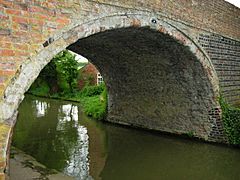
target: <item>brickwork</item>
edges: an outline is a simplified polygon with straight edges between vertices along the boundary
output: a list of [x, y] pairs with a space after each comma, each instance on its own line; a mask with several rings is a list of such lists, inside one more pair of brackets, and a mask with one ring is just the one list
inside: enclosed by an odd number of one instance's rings
[[[190, 51], [170, 37], [148, 28], [123, 28], [125, 29], [114, 30], [100, 33], [78, 41], [70, 46], [69, 49], [81, 54], [90, 59], [101, 71], [104, 76], [108, 89], [109, 101], [108, 103], [109, 107], [107, 120], [113, 122], [128, 124], [145, 128], [177, 133], [184, 133], [193, 132], [196, 137], [208, 139], [210, 132], [211, 124], [208, 118], [209, 114], [208, 108], [212, 107], [216, 105], [212, 99], [206, 98], [206, 94], [211, 97], [214, 97], [214, 92], [211, 85], [208, 80], [204, 80], [206, 76], [206, 73], [200, 62], [196, 59]], [[185, 42], [188, 40], [183, 37], [180, 38]], [[135, 41], [134, 44], [127, 42], [131, 42]]]
[[[49, 37], [51, 33], [57, 30], [62, 28], [71, 21], [66, 15], [56, 10], [56, 2], [46, 1], [47, 2], [35, 1], [31, 1], [28, 3], [24, 3], [24, 1], [9, 1], [1, 0], [0, 3], [0, 95], [2, 95], [4, 90], [11, 79], [16, 73], [20, 66], [22, 61], [30, 56], [33, 56], [38, 50], [42, 48], [42, 43]], [[58, 6], [66, 4], [60, 3], [58, 2]]]
[[[196, 136], [212, 141], [225, 142], [222, 132], [221, 113], [217, 99], [219, 95], [219, 80], [223, 92], [229, 102], [237, 105], [239, 98], [239, 70], [240, 14], [239, 9], [222, 0], [185, 0], [181, 1], [149, 0], [101, 0], [97, 1], [75, 0], [64, 1], [56, 0], [36, 0], [32, 1], [18, 0], [0, 0], [0, 127], [9, 127], [6, 131], [2, 131], [0, 143], [1, 147], [0, 162], [0, 178], [4, 177], [4, 172], [6, 168], [7, 146], [12, 125], [9, 121], [17, 111], [18, 106], [27, 90], [43, 68], [57, 53], [81, 39], [97, 33], [109, 30], [132, 27], [149, 27], [161, 34], [166, 34], [175, 39], [171, 53], [181, 59], [180, 63], [175, 63], [175, 68], [184, 72], [178, 82], [174, 74], [170, 77], [171, 82], [176, 82], [176, 87], [180, 89], [184, 87], [182, 93], [185, 94], [184, 89], [190, 91], [189, 99], [184, 99], [183, 105], [191, 104], [192, 108], [187, 107], [189, 111], [182, 111], [179, 105], [179, 112], [184, 112], [180, 122], [176, 120], [177, 111], [174, 115], [175, 121], [171, 124], [157, 121], [162, 106], [156, 97], [165, 99], [161, 94], [156, 94], [153, 106], [146, 106], [157, 110], [143, 113], [139, 118], [138, 122], [125, 122], [117, 115], [122, 115], [120, 107], [110, 103], [114, 99], [122, 105], [126, 105], [117, 97], [119, 92], [115, 91], [109, 96], [110, 110], [113, 115], [110, 119], [114, 122], [129, 124], [147, 128], [175, 133], [185, 133], [193, 130]], [[152, 92], [159, 92], [154, 83], [159, 82], [156, 76], [162, 74], [156, 70], [171, 74], [171, 68], [163, 69], [159, 66], [154, 66], [149, 67], [153, 86], [139, 94], [147, 92], [150, 98]], [[115, 64], [107, 64], [103, 67], [99, 64], [104, 63], [104, 58], [102, 62], [93, 61], [100, 67], [100, 72]], [[178, 52], [178, 46], [190, 57], [191, 66], [187, 64], [186, 56]], [[124, 43], [124, 47], [134, 47], [135, 39]], [[132, 87], [134, 99], [144, 110], [142, 102], [137, 102], [142, 98], [138, 98]], [[169, 83], [172, 87], [168, 92], [174, 94], [168, 98], [173, 100], [176, 94], [170, 90], [174, 89], [174, 83]], [[134, 118], [138, 117], [140, 111], [136, 111], [135, 104], [132, 113]], [[152, 62], [149, 54], [144, 56], [144, 63]], [[138, 56], [131, 57], [130, 48], [126, 52], [135, 63]], [[138, 71], [130, 68], [131, 77], [139, 77], [134, 75]], [[172, 60], [168, 57], [163, 65], [167, 67]], [[120, 64], [119, 69], [112, 70], [119, 73], [124, 64]], [[132, 67], [144, 68], [134, 63]], [[111, 77], [106, 75], [106, 80], [113, 78], [114, 73]], [[126, 60], [123, 54], [118, 56]], [[117, 86], [109, 86], [115, 90]], [[150, 103], [152, 97], [145, 102]], [[154, 119], [148, 123], [146, 119]], [[161, 57], [161, 53], [154, 56]], [[184, 115], [188, 120], [184, 122]], [[100, 58], [105, 57], [100, 53]], [[140, 84], [145, 82], [135, 81]], [[105, 55], [111, 52], [107, 51]], [[187, 85], [186, 81], [191, 83]], [[108, 36], [108, 40], [112, 38]]]
[[240, 33], [239, 29], [240, 23], [240, 12], [238, 8], [227, 2], [223, 0], [180, 0], [182, 1], [174, 0], [169, 1], [163, 0], [120, 0], [122, 1], [114, 0], [100, 0], [97, 2], [103, 2], [109, 4], [127, 7], [136, 9], [145, 10], [153, 10], [160, 13], [164, 16], [168, 17], [168, 18], [177, 20], [189, 24], [194, 27], [196, 27], [210, 31], [233, 38], [240, 39]]
[[221, 116], [222, 112], [220, 107], [217, 107], [209, 111], [209, 118], [211, 125], [212, 123], [212, 127], [209, 137], [209, 141], [220, 142], [227, 142], [227, 139], [225, 135], [224, 137], [224, 133], [223, 122], [221, 120]]
[[89, 83], [91, 85], [97, 85], [97, 75], [99, 72], [95, 66], [91, 63], [88, 63], [88, 64], [84, 66], [84, 67], [80, 69], [81, 78], [78, 82], [79, 88], [81, 89], [87, 84], [85, 83]]
[[199, 42], [206, 51], [210, 57], [212, 62], [213, 63], [218, 75], [220, 83], [222, 95], [230, 104], [235, 105], [240, 105], [240, 41], [238, 41], [215, 34], [200, 34], [199, 37]]
[[[1, 0], [0, 5], [0, 58], [1, 63], [0, 66], [0, 94], [2, 94], [7, 85], [15, 74], [20, 66], [21, 62], [28, 57], [33, 55], [43, 48], [43, 44], [47, 41], [48, 37], [58, 30], [63, 28], [70, 24], [74, 24], [79, 15], [81, 20], [91, 14], [95, 16], [100, 13], [106, 14], [106, 11], [110, 13], [115, 13], [114, 8], [118, 12], [123, 10], [128, 11], [132, 9], [139, 10], [159, 12], [164, 17], [187, 23], [195, 27], [205, 29], [209, 31], [213, 31], [227, 36], [239, 39], [240, 35], [239, 29], [240, 19], [240, 14], [239, 9], [230, 4], [225, 2], [222, 0], [216, 1], [196, 0], [188, 1], [167, 1], [169, 2], [155, 0], [155, 1], [132, 0], [128, 1], [116, 1], [102, 0], [97, 3], [91, 2], [86, 2], [81, 0], [62, 1], [53, 0], [49, 1], [30, 1], [26, 2], [22, 0], [15, 1]], [[110, 4], [114, 7], [109, 7]], [[107, 7], [101, 7], [105, 5]]]

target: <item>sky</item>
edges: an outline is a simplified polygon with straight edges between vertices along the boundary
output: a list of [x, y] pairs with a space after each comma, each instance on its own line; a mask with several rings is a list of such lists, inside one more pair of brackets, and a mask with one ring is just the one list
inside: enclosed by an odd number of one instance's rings
[[229, 2], [230, 2], [230, 3], [235, 5], [236, 6], [240, 8], [240, 0], [224, 0]]

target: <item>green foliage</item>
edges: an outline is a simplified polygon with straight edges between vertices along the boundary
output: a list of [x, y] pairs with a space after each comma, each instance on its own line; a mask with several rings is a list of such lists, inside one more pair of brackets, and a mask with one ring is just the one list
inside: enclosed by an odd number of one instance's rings
[[[42, 96], [60, 99], [76, 101], [81, 103], [83, 107], [86, 114], [96, 119], [102, 119], [105, 117], [107, 106], [107, 93], [105, 83], [98, 86], [90, 85], [94, 77], [90, 75], [83, 77], [79, 73], [79, 63], [75, 60], [75, 56], [65, 50], [61, 52], [53, 58], [51, 62], [42, 70], [37, 80], [34, 82], [29, 91], [30, 93], [38, 96]], [[77, 81], [82, 78], [85, 82], [85, 87], [80, 91], [77, 87]]]
[[[57, 70], [59, 77], [61, 80], [61, 82], [65, 81], [67, 84], [69, 89], [68, 89], [72, 94], [77, 88], [77, 80], [79, 72], [79, 65], [77, 61], [75, 60], [75, 56], [70, 53], [66, 50], [64, 50], [55, 56], [52, 61], [56, 64]], [[64, 91], [66, 91], [66, 87], [64, 87]]]
[[47, 83], [46, 82], [41, 80], [42, 79], [37, 79], [32, 85], [29, 90], [28, 92], [34, 95], [41, 96], [48, 96], [50, 91], [50, 89]]
[[[62, 94], [67, 94], [75, 92], [77, 88], [77, 81], [79, 72], [78, 67], [79, 69], [79, 65], [75, 58], [76, 57], [66, 50], [65, 50], [56, 55], [47, 66], [44, 67], [36, 81], [35, 81], [31, 87], [31, 91], [35, 91], [34, 95], [40, 95], [49, 96], [49, 92], [52, 95], [57, 94], [55, 93]], [[38, 82], [44, 82], [42, 81], [46, 82], [47, 86], [51, 89], [48, 91], [41, 91], [41, 89], [43, 85]], [[47, 94], [42, 94], [45, 92]], [[40, 92], [40, 94], [37, 93]]]
[[81, 102], [83, 106], [84, 110], [85, 113], [89, 116], [93, 117], [95, 119], [100, 120], [104, 119], [106, 112], [106, 110], [104, 104], [101, 100], [99, 96], [93, 96], [91, 97], [86, 97], [81, 99]]
[[85, 86], [81, 91], [82, 96], [85, 97], [89, 97], [99, 95], [104, 91], [105, 87], [105, 86], [106, 85], [102, 84], [98, 86]]
[[191, 131], [187, 132], [186, 134], [189, 138], [193, 138], [194, 137], [194, 133]]
[[40, 96], [49, 96], [49, 94], [51, 94], [57, 86], [57, 75], [56, 66], [54, 62], [52, 61], [46, 66], [45, 66], [41, 72], [38, 77], [35, 81], [30, 88], [29, 92], [32, 94]]
[[226, 103], [223, 97], [221, 96], [219, 99], [220, 104], [222, 109], [222, 115], [224, 126], [224, 130], [228, 138], [230, 144], [239, 145], [240, 145], [240, 109], [235, 107], [233, 107]]
[[39, 75], [38, 79], [42, 79], [42, 80], [46, 81], [49, 86], [57, 85], [58, 81], [57, 80], [58, 73], [57, 71], [57, 67], [54, 61], [50, 61], [43, 69]]
[[81, 95], [80, 101], [83, 107], [85, 113], [89, 116], [93, 117], [94, 119], [101, 120], [105, 117], [107, 109], [107, 92], [105, 84], [101, 84], [100, 86], [93, 86], [85, 87], [81, 92], [80, 97]]

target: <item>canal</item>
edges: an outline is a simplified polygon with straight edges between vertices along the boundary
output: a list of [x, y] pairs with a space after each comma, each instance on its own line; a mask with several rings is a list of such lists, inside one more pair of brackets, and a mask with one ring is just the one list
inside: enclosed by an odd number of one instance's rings
[[[79, 180], [91, 179], [114, 180], [202, 180], [236, 180], [240, 179], [240, 149], [194, 141], [187, 139], [159, 134], [115, 125], [92, 120], [85, 115], [78, 104], [71, 102], [35, 97], [27, 94], [24, 100], [19, 107], [19, 116], [14, 130], [12, 147], [20, 150], [34, 158], [49, 169], [53, 169]], [[14, 166], [10, 165], [10, 172], [14, 170]]]

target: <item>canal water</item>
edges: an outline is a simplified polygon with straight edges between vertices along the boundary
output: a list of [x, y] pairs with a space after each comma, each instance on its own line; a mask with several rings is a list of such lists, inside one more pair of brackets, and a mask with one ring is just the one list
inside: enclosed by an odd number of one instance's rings
[[240, 149], [216, 145], [175, 137], [129, 128], [114, 125], [93, 120], [85, 116], [78, 104], [70, 102], [36, 97], [27, 95], [19, 108], [19, 115], [14, 132], [13, 141], [12, 145], [34, 158], [49, 169], [53, 169], [79, 180], [91, 179], [114, 180], [240, 180]]

